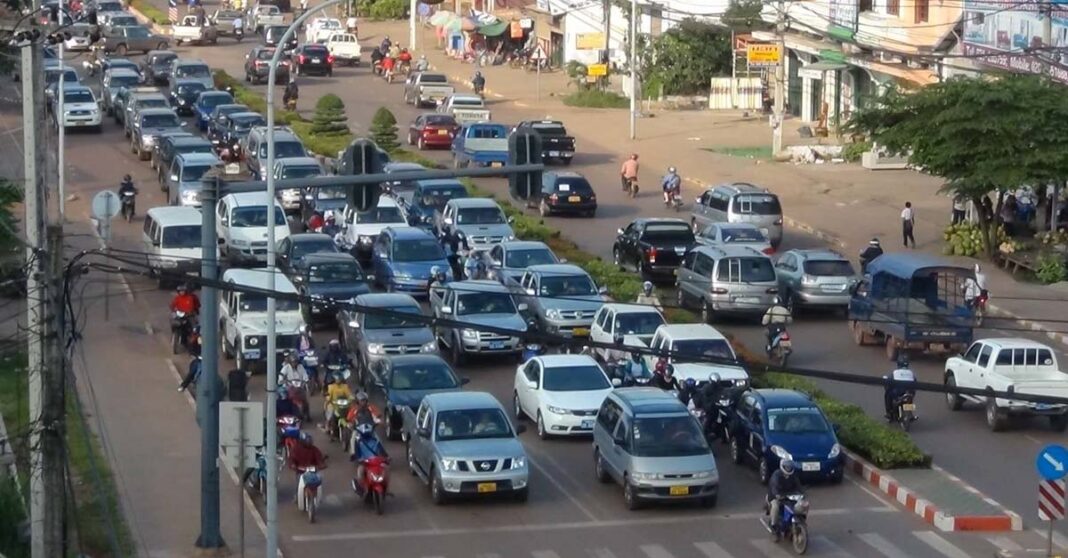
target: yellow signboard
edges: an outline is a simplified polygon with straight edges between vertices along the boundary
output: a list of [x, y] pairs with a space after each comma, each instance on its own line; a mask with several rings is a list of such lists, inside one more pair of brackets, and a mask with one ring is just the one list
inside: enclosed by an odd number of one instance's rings
[[604, 33], [585, 33], [585, 34], [576, 34], [576, 48], [580, 50], [596, 50], [605, 48], [605, 37]]
[[751, 66], [770, 66], [779, 64], [781, 60], [782, 56], [780, 45], [776, 44], [762, 43], [755, 43], [749, 42], [746, 47], [747, 63]]
[[608, 72], [608, 68], [607, 64], [592, 64], [587, 66], [587, 75], [591, 77], [597, 77], [606, 76]]

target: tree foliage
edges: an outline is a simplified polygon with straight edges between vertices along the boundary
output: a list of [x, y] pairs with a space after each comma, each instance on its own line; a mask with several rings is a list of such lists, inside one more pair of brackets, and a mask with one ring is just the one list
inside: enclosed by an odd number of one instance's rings
[[382, 149], [388, 152], [392, 152], [399, 147], [397, 123], [395, 116], [389, 110], [384, 107], [380, 107], [376, 112], [373, 117], [370, 129], [371, 136], [374, 142]]
[[[892, 152], [910, 154], [910, 162], [929, 173], [947, 179], [946, 190], [966, 196], [978, 205], [987, 194], [1007, 192], [1026, 184], [1038, 185], [1068, 178], [1068, 97], [1062, 87], [1041, 76], [1013, 74], [992, 80], [977, 78], [955, 78], [914, 91], [891, 90], [870, 106], [855, 111], [846, 126], [847, 130], [866, 134], [877, 144]], [[992, 254], [994, 228], [979, 211], [986, 254]]]
[[317, 101], [311, 129], [312, 134], [326, 136], [336, 136], [349, 134], [343, 101], [337, 95], [328, 94], [323, 96]]
[[729, 28], [735, 31], [747, 31], [769, 27], [767, 23], [762, 20], [761, 15], [763, 8], [763, 2], [760, 0], [731, 0], [721, 19], [724, 24]]
[[650, 48], [641, 49], [641, 64], [644, 81], [648, 84], [662, 85], [665, 94], [687, 94], [708, 91], [711, 77], [729, 74], [731, 66], [730, 32], [719, 27], [692, 19], [686, 19], [651, 41]]
[[402, 0], [375, 0], [368, 9], [368, 15], [376, 19], [398, 19], [403, 17], [408, 3]]

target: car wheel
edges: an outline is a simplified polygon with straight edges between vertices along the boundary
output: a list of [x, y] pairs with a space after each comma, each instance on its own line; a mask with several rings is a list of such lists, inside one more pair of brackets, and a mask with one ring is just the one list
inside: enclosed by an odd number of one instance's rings
[[460, 341], [454, 338], [453, 341], [452, 347], [450, 351], [450, 358], [455, 366], [459, 366], [463, 364], [465, 360], [463, 350]]
[[430, 490], [433, 503], [437, 505], [442, 505], [446, 503], [448, 498], [443, 486], [443, 482], [438, 474], [435, 471], [432, 475], [431, 486]]
[[387, 439], [393, 441], [400, 439], [400, 434], [394, 426], [394, 421], [392, 417], [392, 413], [388, 408], [384, 419], [385, 425], [385, 434]]
[[157, 44], [156, 49], [157, 50], [167, 50], [168, 46], [168, 42], [161, 42]]
[[758, 469], [759, 479], [762, 484], [766, 485], [768, 482], [772, 473], [770, 465], [767, 459], [763, 457], [760, 461]]
[[417, 146], [420, 151], [421, 149], [421, 151], [426, 149], [426, 145], [425, 140], [421, 137], [420, 137], [417, 142]]
[[550, 436], [549, 432], [545, 426], [543, 418], [541, 413], [539, 412], [537, 416], [537, 433], [540, 439], [544, 440], [548, 440]]
[[744, 460], [744, 455], [740, 446], [740, 443], [735, 435], [730, 438], [730, 443], [729, 448], [731, 461], [736, 464], [742, 464]]
[[986, 411], [986, 421], [991, 431], [998, 432], [1003, 430], [1006, 422], [1006, 418], [1003, 412], [997, 407], [996, 398], [992, 397], [987, 398]]
[[613, 248], [613, 259], [614, 263], [619, 270], [624, 271], [626, 270], [622, 260], [622, 256], [618, 248]]
[[605, 466], [604, 460], [599, 450], [600, 449], [595, 449], [594, 454], [595, 476], [598, 481], [602, 483], [608, 483], [611, 479], [611, 478]]
[[414, 451], [410, 442], [406, 444], [406, 451], [408, 466], [409, 471], [412, 476], [417, 476], [417, 472], [415, 460], [414, 455]]
[[641, 503], [635, 489], [629, 481], [629, 477], [624, 476], [623, 489], [624, 502], [627, 509], [631, 511], [637, 510], [641, 507]]
[[517, 422], [522, 422], [525, 418], [520, 402], [519, 397], [517, 392], [514, 392], [513, 397], [513, 408], [514, 416]]
[[[959, 394], [953, 393], [947, 393], [945, 395], [947, 407], [950, 411], [960, 411], [963, 405], [963, 399]], [[953, 374], [947, 374], [944, 384], [948, 389], [956, 389], [956, 382]]]

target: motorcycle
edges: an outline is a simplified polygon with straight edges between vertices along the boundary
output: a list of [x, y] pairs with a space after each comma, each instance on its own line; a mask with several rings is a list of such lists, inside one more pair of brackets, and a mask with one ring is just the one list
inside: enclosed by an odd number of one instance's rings
[[[267, 479], [267, 469], [269, 461], [267, 458], [264, 448], [258, 448], [256, 451], [256, 467], [250, 468], [246, 471], [244, 479], [246, 487], [250, 490], [254, 490], [262, 495], [266, 495]], [[281, 456], [276, 456], [277, 465], [280, 472], [283, 461]]]
[[192, 325], [190, 316], [182, 311], [175, 311], [172, 316], [171, 322], [172, 340], [172, 350], [173, 354], [179, 354], [182, 348], [186, 346], [189, 336], [192, 330]]
[[292, 97], [285, 100], [284, 103], [285, 109], [292, 112], [296, 110], [297, 103], [297, 99]]
[[376, 513], [379, 515], [383, 514], [385, 497], [388, 491], [390, 461], [388, 457], [375, 456], [360, 461], [363, 466], [363, 478], [355, 478], [350, 482], [356, 496], [367, 504], [373, 505]]
[[524, 345], [521, 361], [525, 363], [532, 358], [546, 354], [546, 349], [543, 345], [535, 343], [529, 343]]
[[972, 302], [973, 314], [974, 312], [975, 327], [982, 327], [984, 322], [987, 311], [987, 304], [989, 299], [989, 295], [988, 291], [984, 289]]
[[319, 392], [318, 369], [318, 358], [313, 347], [307, 351], [301, 352], [298, 356], [309, 377], [309, 395], [315, 395]]
[[83, 61], [82, 65], [87, 72], [89, 76], [95, 76], [103, 67], [103, 61], [107, 58], [108, 54], [104, 50], [102, 46], [94, 45], [90, 47], [91, 53], [90, 57]]
[[731, 419], [731, 401], [726, 398], [721, 398], [716, 403], [715, 413], [708, 417], [708, 421], [706, 429], [710, 436], [718, 438], [724, 443], [729, 443]]
[[303, 503], [303, 509], [307, 514], [310, 523], [314, 523], [321, 498], [322, 477], [315, 467], [309, 467], [299, 472], [304, 485], [303, 487], [302, 502], [298, 500], [298, 509], [300, 504]]
[[242, 27], [237, 27], [234, 31], [235, 40], [239, 43], [243, 40], [244, 36], [244, 31]]
[[222, 147], [220, 154], [220, 158], [226, 163], [233, 163], [240, 162], [242, 158], [241, 155], [241, 149], [240, 145], [236, 143], [232, 145]]
[[917, 420], [916, 409], [914, 394], [910, 393], [906, 393], [894, 399], [891, 407], [893, 414], [890, 419], [890, 422], [896, 422], [906, 433], [910, 430], [911, 424]]
[[279, 450], [282, 454], [282, 458], [284, 462], [288, 462], [290, 451], [298, 444], [301, 431], [301, 418], [290, 415], [277, 417], [276, 424], [279, 431], [279, 438], [282, 442], [279, 446]]
[[296, 379], [285, 381], [279, 381], [278, 385], [285, 387], [288, 394], [288, 397], [292, 399], [294, 404], [301, 410], [301, 419], [306, 420], [310, 420], [310, 406], [307, 397], [307, 384], [304, 380]]
[[132, 191], [126, 191], [121, 193], [121, 213], [128, 223], [132, 221], [135, 213], [135, 204], [136, 192]]
[[473, 84], [473, 90], [476, 95], [483, 96], [485, 88], [485, 84], [484, 81], [474, 81]]
[[780, 517], [777, 528], [773, 527], [770, 520], [770, 504], [765, 503], [765, 517], [761, 518], [761, 522], [776, 542], [785, 539], [791, 543], [792, 548], [797, 555], [802, 555], [807, 551], [808, 543], [807, 516], [809, 509], [809, 503], [801, 493], [784, 496], [780, 509]]
[[334, 403], [334, 419], [328, 427], [331, 432], [331, 436], [336, 438], [340, 443], [343, 450], [348, 452], [349, 440], [351, 433], [351, 428], [347, 419], [348, 413], [352, 405], [352, 401], [347, 398], [339, 398]]
[[771, 342], [766, 345], [766, 355], [780, 366], [786, 366], [788, 358], [792, 352], [792, 341], [789, 334], [784, 327], [779, 327], [773, 334]]
[[680, 191], [676, 191], [671, 192], [673, 193], [667, 194], [668, 198], [665, 202], [665, 206], [672, 207], [676, 212], [680, 211], [684, 204], [684, 202]]
[[631, 198], [635, 198], [637, 196], [639, 189], [638, 182], [637, 178], [631, 178], [621, 177], [621, 183], [622, 191], [628, 194]]

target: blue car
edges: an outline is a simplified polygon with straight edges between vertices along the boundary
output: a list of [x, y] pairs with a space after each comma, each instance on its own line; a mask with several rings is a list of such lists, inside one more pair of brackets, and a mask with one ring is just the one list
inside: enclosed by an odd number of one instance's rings
[[416, 296], [426, 296], [432, 267], [437, 267], [446, 271], [450, 269], [443, 248], [433, 234], [425, 230], [412, 227], [387, 227], [380, 233], [373, 246], [371, 262], [375, 282], [387, 291], [407, 293]]
[[816, 404], [809, 396], [793, 390], [773, 389], [758, 389], [745, 392], [740, 398], [735, 409], [730, 438], [730, 453], [732, 461], [738, 464], [747, 462], [756, 464], [761, 482], [765, 484], [782, 459], [793, 459], [803, 481], [826, 480], [836, 483], [842, 482], [844, 471], [844, 458], [836, 434], [837, 426], [830, 423]]
[[197, 126], [202, 131], [207, 131], [215, 107], [225, 104], [234, 104], [234, 99], [227, 91], [205, 90], [198, 95], [196, 99], [194, 108]]
[[409, 225], [417, 227], [429, 229], [433, 227], [435, 214], [441, 211], [449, 200], [470, 197], [464, 185], [454, 179], [429, 179], [417, 181], [407, 208]]
[[468, 378], [458, 378], [454, 371], [439, 355], [433, 354], [394, 355], [390, 358], [374, 360], [371, 364], [373, 377], [380, 379], [374, 385], [383, 392], [385, 403], [385, 429], [386, 437], [391, 440], [398, 440], [403, 429], [403, 408], [409, 408], [413, 413], [417, 411], [424, 397], [432, 393], [458, 391], [468, 382]]

